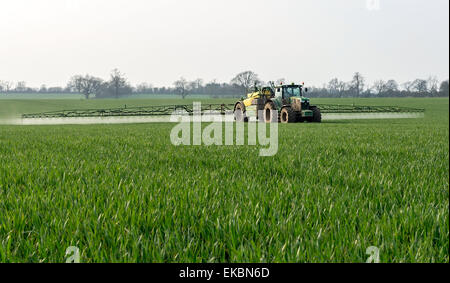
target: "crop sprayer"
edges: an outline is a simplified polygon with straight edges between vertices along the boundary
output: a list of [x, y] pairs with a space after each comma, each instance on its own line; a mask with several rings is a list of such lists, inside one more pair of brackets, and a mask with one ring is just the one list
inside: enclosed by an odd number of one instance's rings
[[[252, 92], [248, 93], [246, 98], [242, 98], [234, 104], [201, 104], [201, 113], [219, 113], [222, 115], [233, 113], [237, 122], [247, 122], [250, 120], [257, 120], [267, 122], [295, 123], [302, 122], [312, 122], [321, 123], [323, 113], [329, 114], [384, 113], [422, 113], [425, 109], [394, 106], [368, 106], [352, 105], [330, 104], [321, 104], [311, 105], [309, 98], [305, 97], [308, 89], [304, 87], [304, 84], [276, 85], [269, 83], [269, 85], [259, 87], [255, 86]], [[194, 112], [193, 105], [153, 105], [153, 106], [125, 107], [105, 109], [76, 109], [27, 114], [22, 115], [22, 119], [45, 118], [116, 117], [157, 116], [171, 115], [175, 112], [183, 112], [193, 116]], [[277, 117], [273, 117], [273, 113], [278, 113]]]

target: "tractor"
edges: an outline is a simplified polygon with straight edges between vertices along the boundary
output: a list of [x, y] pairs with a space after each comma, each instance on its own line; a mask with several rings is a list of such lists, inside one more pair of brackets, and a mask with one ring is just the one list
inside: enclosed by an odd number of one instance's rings
[[[294, 84], [288, 85], [281, 84], [276, 86], [271, 82], [269, 86], [255, 87], [253, 92], [248, 94], [246, 99], [243, 98], [234, 105], [234, 114], [236, 122], [248, 122], [250, 118], [268, 123], [275, 122], [287, 123], [308, 122], [312, 122], [321, 123], [321, 113], [319, 107], [310, 105], [310, 99], [303, 96], [303, 93], [308, 91], [304, 84], [298, 85]], [[273, 109], [278, 111], [278, 117], [273, 117], [274, 113]]]

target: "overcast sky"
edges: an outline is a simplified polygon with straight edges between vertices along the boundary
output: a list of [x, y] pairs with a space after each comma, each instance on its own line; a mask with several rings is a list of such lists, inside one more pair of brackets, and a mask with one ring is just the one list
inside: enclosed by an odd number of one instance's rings
[[380, 0], [378, 8], [375, 0], [368, 4], [366, 0], [117, 0], [0, 0], [0, 80], [26, 81], [29, 86], [51, 85], [65, 85], [72, 75], [86, 73], [105, 78], [113, 68], [119, 68], [128, 78], [131, 83], [149, 82], [156, 86], [170, 85], [181, 76], [191, 80], [201, 77], [205, 80], [229, 81], [237, 72], [253, 69], [265, 81], [285, 78], [289, 81], [304, 81], [309, 85], [321, 85], [336, 76], [348, 82], [355, 71], [361, 72], [369, 81], [394, 78], [401, 82], [436, 75], [440, 81], [449, 77], [449, 0]]

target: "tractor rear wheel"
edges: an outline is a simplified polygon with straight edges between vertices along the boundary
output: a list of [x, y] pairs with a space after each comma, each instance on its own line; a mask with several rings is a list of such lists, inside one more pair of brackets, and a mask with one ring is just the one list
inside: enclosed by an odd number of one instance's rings
[[245, 105], [242, 103], [244, 102], [240, 102], [236, 103], [234, 111], [235, 121], [238, 122], [247, 122], [248, 120], [248, 118], [246, 116]]
[[294, 123], [298, 120], [296, 118], [296, 114], [294, 111], [291, 107], [285, 107], [281, 110], [280, 119], [281, 123]]
[[310, 108], [313, 112], [313, 117], [310, 122], [319, 123], [321, 123], [322, 119], [320, 108], [316, 107], [317, 106], [313, 106]]
[[279, 119], [279, 118], [275, 111], [276, 110], [275, 107], [274, 103], [271, 101], [270, 101], [266, 103], [264, 107], [264, 119], [265, 123], [277, 123]]

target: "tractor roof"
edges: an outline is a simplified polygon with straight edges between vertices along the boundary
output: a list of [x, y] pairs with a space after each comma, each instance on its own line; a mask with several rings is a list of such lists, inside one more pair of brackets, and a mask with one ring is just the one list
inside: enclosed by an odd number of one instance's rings
[[299, 84], [285, 84], [281, 85], [275, 85], [276, 88], [283, 87], [281, 88], [296, 87], [301, 87], [302, 89], [303, 85], [302, 84], [298, 85]]

